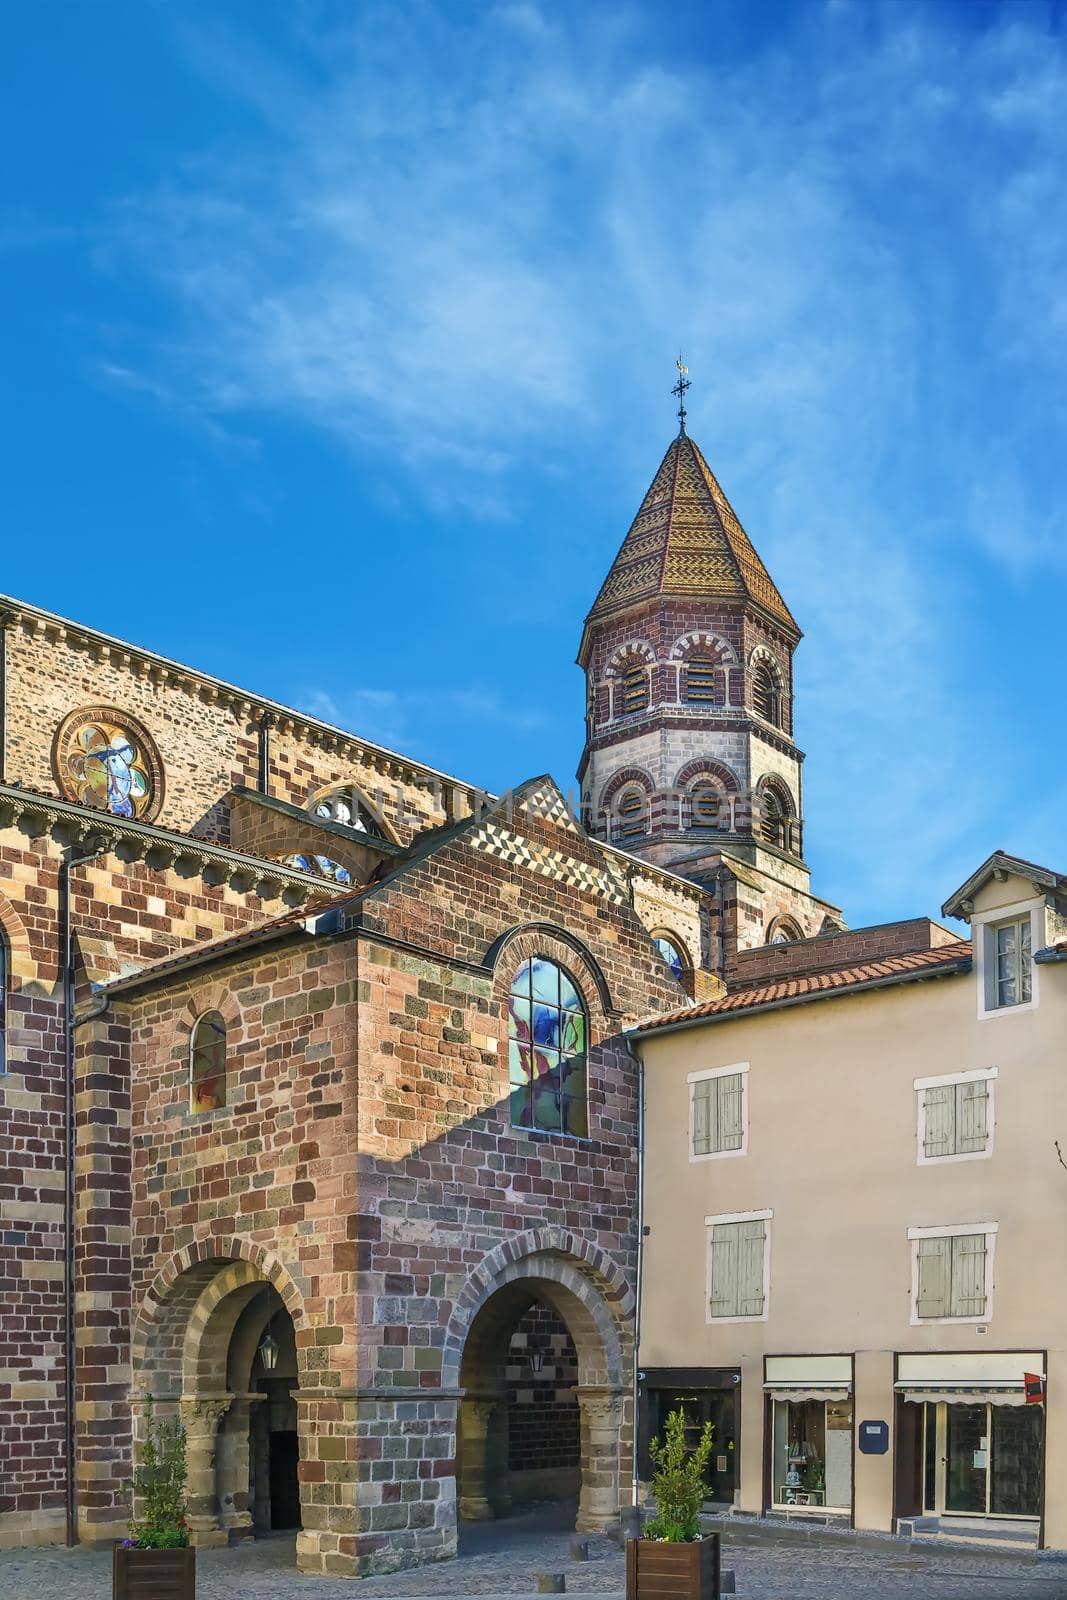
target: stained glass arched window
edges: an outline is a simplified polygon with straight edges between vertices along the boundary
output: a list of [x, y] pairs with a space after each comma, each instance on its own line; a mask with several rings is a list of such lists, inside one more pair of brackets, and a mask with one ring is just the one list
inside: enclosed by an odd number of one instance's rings
[[521, 964], [512, 982], [508, 1005], [509, 1069], [511, 1121], [514, 1126], [586, 1136], [588, 1131], [586, 1056], [588, 1027], [583, 999], [567, 972], [547, 959], [536, 957]]
[[331, 879], [342, 885], [351, 885], [352, 877], [348, 869], [331, 858], [317, 854], [308, 852], [292, 855], [286, 859], [286, 864], [307, 872]]
[[199, 1017], [192, 1032], [190, 1074], [190, 1108], [195, 1114], [216, 1109], [226, 1104], [226, 1023], [218, 1010], [210, 1010]]
[[687, 969], [687, 962], [679, 945], [674, 939], [665, 934], [654, 935], [653, 942], [656, 948], [678, 982], [682, 982]]
[[382, 837], [383, 829], [370, 804], [349, 784], [319, 794], [314, 800], [310, 808], [312, 816], [324, 820], [331, 821], [375, 837]]

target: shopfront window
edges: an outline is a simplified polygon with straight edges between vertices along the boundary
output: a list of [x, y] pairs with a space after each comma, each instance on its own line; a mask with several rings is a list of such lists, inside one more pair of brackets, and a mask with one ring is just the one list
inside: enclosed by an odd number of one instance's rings
[[925, 1511], [971, 1516], [1036, 1517], [1040, 1515], [1040, 1479], [1044, 1407], [1039, 1405], [928, 1402], [924, 1408], [924, 1467]]
[[772, 1421], [772, 1495], [775, 1508], [815, 1508], [849, 1512], [851, 1505], [853, 1408], [850, 1398], [807, 1398], [795, 1400], [774, 1399]]

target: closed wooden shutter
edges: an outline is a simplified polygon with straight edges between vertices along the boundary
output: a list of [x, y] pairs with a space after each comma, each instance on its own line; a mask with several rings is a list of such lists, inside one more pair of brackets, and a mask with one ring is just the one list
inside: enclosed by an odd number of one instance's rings
[[925, 1089], [925, 1115], [924, 1154], [928, 1159], [955, 1153], [955, 1111], [956, 1103], [953, 1085], [943, 1085]]
[[723, 1075], [716, 1080], [718, 1088], [718, 1142], [713, 1148], [723, 1151], [740, 1150], [743, 1142], [743, 1073]]
[[918, 1239], [918, 1271], [917, 1316], [922, 1317], [942, 1317], [950, 1314], [951, 1237], [928, 1237]]
[[986, 1306], [986, 1236], [981, 1234], [955, 1236], [950, 1241], [952, 1248], [951, 1276], [952, 1280], [951, 1307], [948, 1315], [983, 1317]]
[[715, 1147], [717, 1105], [714, 1079], [700, 1079], [693, 1084], [693, 1154], [700, 1155], [712, 1153]]
[[738, 1315], [755, 1317], [763, 1315], [765, 1294], [764, 1271], [765, 1257], [766, 1223], [762, 1219], [738, 1224], [739, 1234], [738, 1257]]
[[955, 1085], [955, 1115], [956, 1129], [955, 1152], [961, 1154], [983, 1151], [986, 1147], [988, 1136], [988, 1110], [989, 1096], [987, 1079]]
[[712, 1230], [711, 1290], [710, 1305], [712, 1317], [732, 1317], [738, 1315], [738, 1267], [739, 1255], [738, 1224], [716, 1224]]

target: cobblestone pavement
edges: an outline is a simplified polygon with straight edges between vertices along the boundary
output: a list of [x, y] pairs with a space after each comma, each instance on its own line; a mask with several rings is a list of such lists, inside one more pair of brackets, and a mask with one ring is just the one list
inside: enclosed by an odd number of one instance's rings
[[[240, 1549], [202, 1552], [198, 1560], [197, 1600], [352, 1600], [353, 1594], [400, 1600], [533, 1595], [538, 1571], [566, 1571], [569, 1596], [622, 1594], [625, 1566], [619, 1548], [604, 1539], [591, 1539], [589, 1563], [568, 1561], [569, 1533], [557, 1513], [538, 1513], [463, 1530], [458, 1561], [363, 1581], [302, 1577], [294, 1571], [293, 1539], [277, 1535]], [[743, 1527], [730, 1530], [724, 1542], [724, 1566], [735, 1571], [738, 1600], [986, 1600], [1067, 1600], [1067, 1565], [1040, 1563], [1016, 1556], [870, 1540], [848, 1540]], [[0, 1597], [4, 1600], [110, 1600], [110, 1557], [107, 1551], [41, 1549], [0, 1552]]]

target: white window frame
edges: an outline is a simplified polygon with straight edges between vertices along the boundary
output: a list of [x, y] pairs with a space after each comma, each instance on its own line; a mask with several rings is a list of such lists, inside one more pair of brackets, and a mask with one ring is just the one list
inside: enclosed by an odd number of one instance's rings
[[[1044, 901], [1032, 898], [994, 909], [972, 918], [972, 924], [977, 982], [977, 1016], [981, 1020], [1019, 1015], [1036, 1009], [1039, 1002], [1040, 965], [1033, 958], [1044, 942]], [[1005, 925], [1021, 921], [1027, 914], [1031, 919], [1031, 1000], [1001, 1007], [995, 1003], [996, 959], [994, 944], [997, 929]]]
[[[731, 1065], [694, 1071], [687, 1075], [688, 1112], [688, 1151], [691, 1164], [747, 1155], [749, 1118], [748, 1075], [751, 1063], [743, 1062]], [[741, 1116], [742, 1140], [740, 1148], [695, 1154], [695, 1083], [702, 1081], [741, 1074]]]
[[[906, 1233], [911, 1246], [911, 1326], [918, 1327], [944, 1324], [986, 1325], [993, 1319], [994, 1264], [995, 1244], [999, 1226], [998, 1222], [972, 1222], [974, 1223], [909, 1228]], [[922, 1317], [918, 1316], [919, 1266], [918, 1240], [926, 1238], [945, 1238], [983, 1233], [986, 1237], [985, 1262], [985, 1303], [982, 1315], [957, 1317]]]
[[[995, 1085], [999, 1068], [989, 1068], [915, 1079], [913, 1085], [917, 1098], [917, 1165], [944, 1165], [965, 1161], [988, 1159], [993, 1154], [995, 1121]], [[926, 1131], [926, 1110], [925, 1091], [932, 1088], [951, 1087], [965, 1083], [986, 1081], [988, 1085], [986, 1144], [984, 1150], [937, 1156], [930, 1156], [925, 1153]]]
[[[705, 1252], [705, 1321], [707, 1325], [720, 1326], [728, 1324], [766, 1322], [769, 1318], [770, 1294], [770, 1261], [772, 1209], [766, 1209], [705, 1216], [706, 1243]], [[711, 1311], [713, 1237], [715, 1225], [747, 1222], [765, 1220], [763, 1275], [763, 1310], [760, 1315], [747, 1317], [713, 1317]]]

